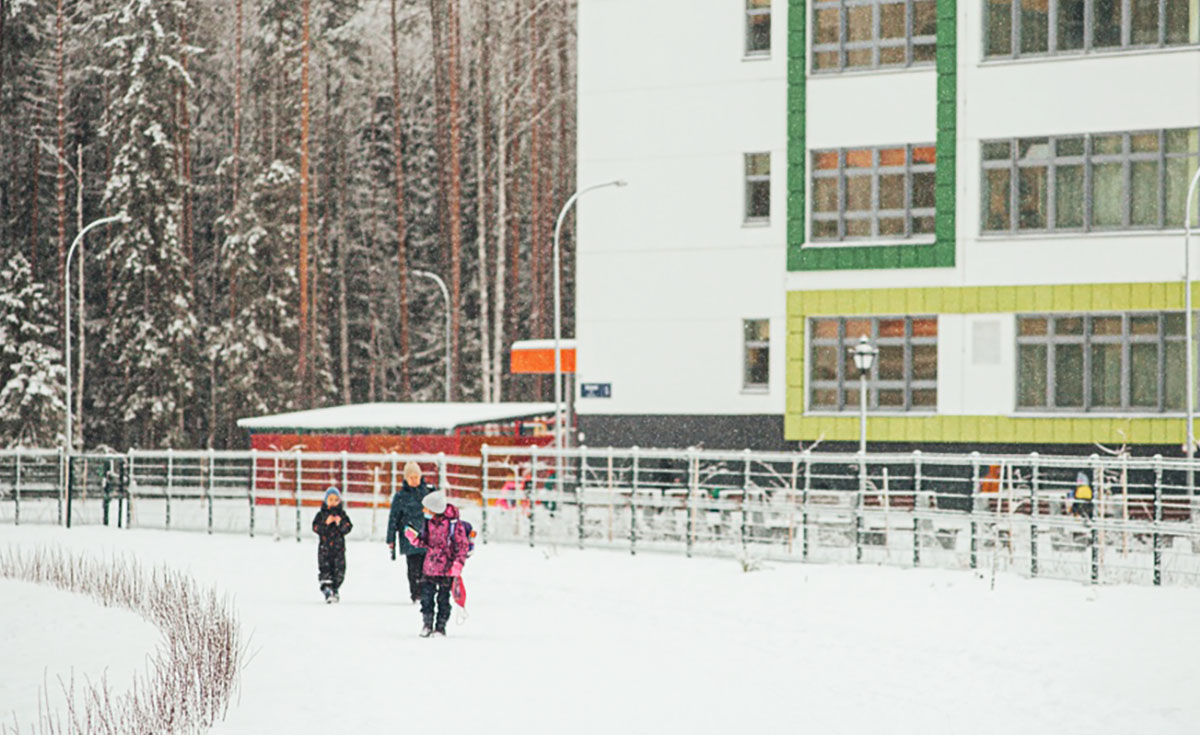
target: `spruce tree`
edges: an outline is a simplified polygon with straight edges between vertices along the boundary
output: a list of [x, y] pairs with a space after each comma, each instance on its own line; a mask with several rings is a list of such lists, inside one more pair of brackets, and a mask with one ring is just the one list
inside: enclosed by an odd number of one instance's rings
[[62, 353], [55, 343], [60, 332], [56, 326], [56, 312], [52, 299], [45, 286], [33, 279], [29, 262], [21, 252], [11, 252], [0, 268], [0, 367], [0, 439], [5, 445], [49, 446], [63, 442], [63, 433], [65, 372]]

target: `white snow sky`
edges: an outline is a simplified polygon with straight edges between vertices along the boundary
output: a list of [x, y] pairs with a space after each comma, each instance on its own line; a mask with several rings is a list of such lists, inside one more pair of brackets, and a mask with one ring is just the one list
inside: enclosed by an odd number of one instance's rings
[[[993, 592], [986, 581], [965, 572], [777, 564], [746, 574], [735, 561], [492, 544], [479, 547], [465, 570], [470, 618], [443, 640], [418, 638], [420, 615], [408, 602], [402, 562], [390, 562], [383, 543], [351, 542], [341, 605], [325, 606], [316, 587], [315, 543], [173, 532], [8, 527], [0, 529], [0, 542], [28, 546], [58, 544], [95, 553], [130, 551], [149, 563], [166, 562], [230, 593], [240, 613], [251, 651], [239, 701], [213, 733], [314, 735], [335, 732], [626, 733], [714, 733], [769, 732], [1011, 735], [1015, 733], [1195, 733], [1200, 717], [1200, 626], [1195, 625], [1200, 589], [1103, 587], [1001, 576]], [[64, 663], [58, 651], [42, 645], [14, 658], [0, 648], [0, 694], [29, 689], [20, 679]], [[22, 605], [7, 604], [11, 586], [4, 586], [0, 618], [6, 629], [43, 616], [57, 599], [29, 593]], [[152, 639], [133, 625], [128, 648], [144, 651]], [[78, 652], [92, 667], [115, 651]]]

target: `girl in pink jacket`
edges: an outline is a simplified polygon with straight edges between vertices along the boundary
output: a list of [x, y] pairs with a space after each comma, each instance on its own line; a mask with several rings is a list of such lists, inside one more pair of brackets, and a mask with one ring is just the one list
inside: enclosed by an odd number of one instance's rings
[[444, 636], [451, 611], [451, 589], [455, 579], [461, 575], [471, 544], [468, 524], [460, 520], [458, 508], [448, 503], [444, 492], [438, 491], [425, 496], [422, 503], [426, 521], [424, 532], [419, 533], [411, 527], [405, 528], [405, 536], [414, 547], [426, 549], [423, 570], [424, 576], [421, 588], [421, 611], [424, 623], [421, 637], [433, 635]]

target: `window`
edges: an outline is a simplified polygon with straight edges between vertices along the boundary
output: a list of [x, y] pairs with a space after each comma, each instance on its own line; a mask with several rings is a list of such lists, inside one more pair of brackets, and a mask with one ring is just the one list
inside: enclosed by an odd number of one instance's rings
[[771, 26], [771, 0], [746, 0], [746, 41], [745, 52], [746, 56], [762, 56], [769, 55], [771, 46], [770, 32]]
[[906, 238], [934, 234], [935, 150], [933, 144], [905, 146], [817, 151], [812, 152], [812, 241], [828, 241]]
[[982, 143], [982, 227], [984, 232], [1073, 231], [1156, 229], [1174, 229], [1182, 227], [1187, 186], [1200, 158], [1200, 131], [1193, 128], [1155, 131], [1111, 133], [989, 141]]
[[1196, 0], [985, 0], [986, 16], [985, 57], [1008, 57], [1028, 55], [1080, 53], [1138, 47], [1183, 45], [1200, 43], [1200, 2]]
[[765, 391], [769, 386], [769, 320], [763, 319], [743, 320], [744, 353], [743, 368], [743, 389]]
[[1156, 313], [1030, 315], [1018, 317], [1017, 344], [1017, 407], [1023, 409], [1093, 411], [1134, 411], [1151, 412], [1182, 411], [1185, 405], [1185, 325], [1183, 313]]
[[770, 153], [753, 153], [744, 155], [745, 194], [744, 199], [744, 217], [746, 222], [755, 223], [764, 223], [770, 220]]
[[879, 354], [868, 376], [868, 408], [874, 410], [899, 411], [935, 411], [937, 402], [937, 318], [932, 316], [914, 317], [855, 317], [810, 319], [809, 364], [809, 410], [859, 410], [859, 373], [854, 364], [851, 352], [862, 336], [867, 336], [878, 349]]
[[814, 72], [833, 72], [861, 68], [886, 67], [902, 67], [917, 64], [934, 63], [936, 54], [936, 27], [937, 15], [936, 0], [817, 0], [813, 5], [813, 51], [812, 68]]

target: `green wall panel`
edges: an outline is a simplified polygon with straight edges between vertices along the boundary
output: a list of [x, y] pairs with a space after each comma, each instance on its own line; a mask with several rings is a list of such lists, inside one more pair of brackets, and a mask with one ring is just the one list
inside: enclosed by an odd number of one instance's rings
[[805, 130], [807, 46], [807, 0], [789, 0], [788, 23], [788, 167], [787, 232], [788, 242], [787, 267], [789, 271], [858, 270], [953, 267], [956, 261], [956, 159], [957, 53], [956, 26], [956, 0], [937, 0], [938, 23], [936, 64], [937, 80], [937, 119], [935, 193], [935, 240], [934, 244], [873, 246], [805, 245], [806, 221], [807, 147]]

